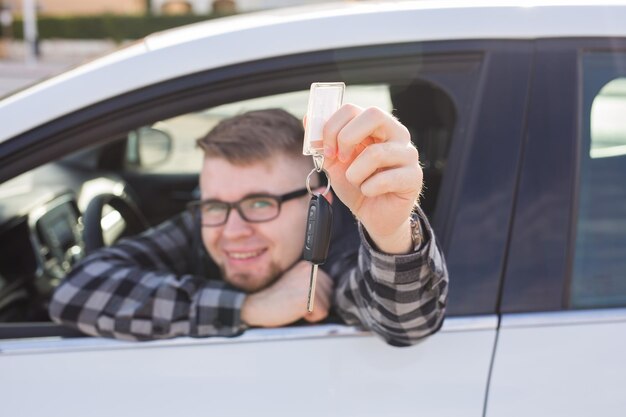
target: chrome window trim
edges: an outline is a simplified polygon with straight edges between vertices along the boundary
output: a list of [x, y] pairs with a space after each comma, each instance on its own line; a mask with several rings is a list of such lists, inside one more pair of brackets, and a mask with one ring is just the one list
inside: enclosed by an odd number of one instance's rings
[[500, 328], [519, 328], [545, 326], [592, 324], [622, 322], [626, 321], [626, 308], [612, 308], [608, 309], [578, 310], [528, 313], [518, 313], [506, 314], [502, 316]]
[[462, 316], [447, 317], [444, 321], [441, 332], [446, 333], [451, 332], [470, 331], [493, 330], [497, 329], [499, 324], [498, 315], [492, 315]]
[[[0, 341], [0, 355], [13, 355], [51, 353], [61, 353], [81, 351], [90, 351], [157, 348], [169, 347], [268, 342], [283, 340], [295, 340], [348, 337], [374, 337], [372, 333], [355, 327], [338, 324], [323, 324], [311, 326], [278, 328], [272, 329], [250, 329], [240, 336], [229, 338], [222, 337], [200, 338], [183, 337], [171, 339], [143, 342], [125, 341], [95, 337], [75, 338], [66, 338], [56, 337], [6, 340]], [[445, 319], [441, 332], [445, 333], [467, 331], [496, 330], [498, 322], [496, 315], [487, 316], [453, 317]]]

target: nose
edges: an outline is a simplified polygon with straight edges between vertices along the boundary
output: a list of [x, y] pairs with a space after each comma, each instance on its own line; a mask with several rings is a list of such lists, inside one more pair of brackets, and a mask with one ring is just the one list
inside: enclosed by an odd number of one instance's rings
[[231, 239], [250, 236], [253, 232], [253, 229], [250, 223], [246, 222], [240, 215], [237, 210], [233, 209], [229, 214], [227, 222], [223, 225], [223, 229], [222, 233], [224, 237]]

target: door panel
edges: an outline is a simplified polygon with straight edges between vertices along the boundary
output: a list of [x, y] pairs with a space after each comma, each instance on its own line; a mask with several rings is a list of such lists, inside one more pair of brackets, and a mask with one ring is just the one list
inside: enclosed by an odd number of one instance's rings
[[[158, 342], [132, 343], [92, 338], [85, 339], [0, 342], [0, 384], [3, 388], [2, 411], [6, 416], [33, 416], [61, 412], [65, 416], [98, 416], [127, 415], [131, 410], [154, 417], [178, 415], [261, 416], [291, 415], [308, 416], [400, 416], [429, 414], [454, 417], [481, 417], [497, 321], [493, 315], [474, 319], [448, 319], [439, 333], [410, 348], [394, 348], [371, 335], [343, 326], [331, 325], [296, 328], [251, 330], [236, 338], [189, 339], [185, 338]], [[32, 392], [37, 392], [37, 401], [32, 400]]]
[[506, 315], [502, 318], [488, 397], [487, 417], [524, 417], [531, 416], [572, 417], [605, 416], [623, 417], [626, 406], [626, 397], [623, 390], [626, 385], [626, 362], [621, 359], [626, 351], [626, 309], [558, 313], [538, 313], [523, 315]]

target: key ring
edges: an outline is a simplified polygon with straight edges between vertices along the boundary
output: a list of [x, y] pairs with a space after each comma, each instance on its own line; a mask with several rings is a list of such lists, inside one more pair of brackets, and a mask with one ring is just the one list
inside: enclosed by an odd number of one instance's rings
[[309, 193], [309, 194], [313, 195], [314, 194], [312, 190], [311, 191], [310, 182], [311, 176], [314, 172], [315, 173], [323, 172], [326, 177], [327, 181], [327, 185], [325, 191], [320, 195], [324, 196], [327, 194], [331, 187], [330, 178], [326, 170], [322, 168], [318, 171], [318, 170], [319, 169], [315, 168], [311, 170], [306, 179], [306, 187]]
[[318, 173], [322, 171], [323, 170], [324, 160], [324, 154], [314, 153], [312, 156], [315, 168], [315, 169]]

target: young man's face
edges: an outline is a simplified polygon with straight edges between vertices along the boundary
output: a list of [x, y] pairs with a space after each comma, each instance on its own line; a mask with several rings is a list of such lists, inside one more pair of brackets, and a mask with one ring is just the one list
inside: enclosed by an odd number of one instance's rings
[[[231, 210], [225, 225], [202, 228], [202, 236], [204, 244], [212, 258], [221, 269], [224, 279], [231, 284], [247, 292], [255, 292], [268, 286], [279, 276], [293, 265], [301, 256], [303, 246], [309, 194], [282, 203], [280, 213], [275, 219], [260, 223], [245, 222], [235, 208]], [[211, 157], [205, 158], [200, 177], [200, 184], [203, 200], [214, 199], [232, 203], [252, 194], [264, 193], [278, 196], [304, 188], [306, 177], [311, 168], [305, 159], [288, 157], [281, 154], [271, 158], [271, 162], [260, 162], [245, 166], [235, 166], [223, 158]]]

